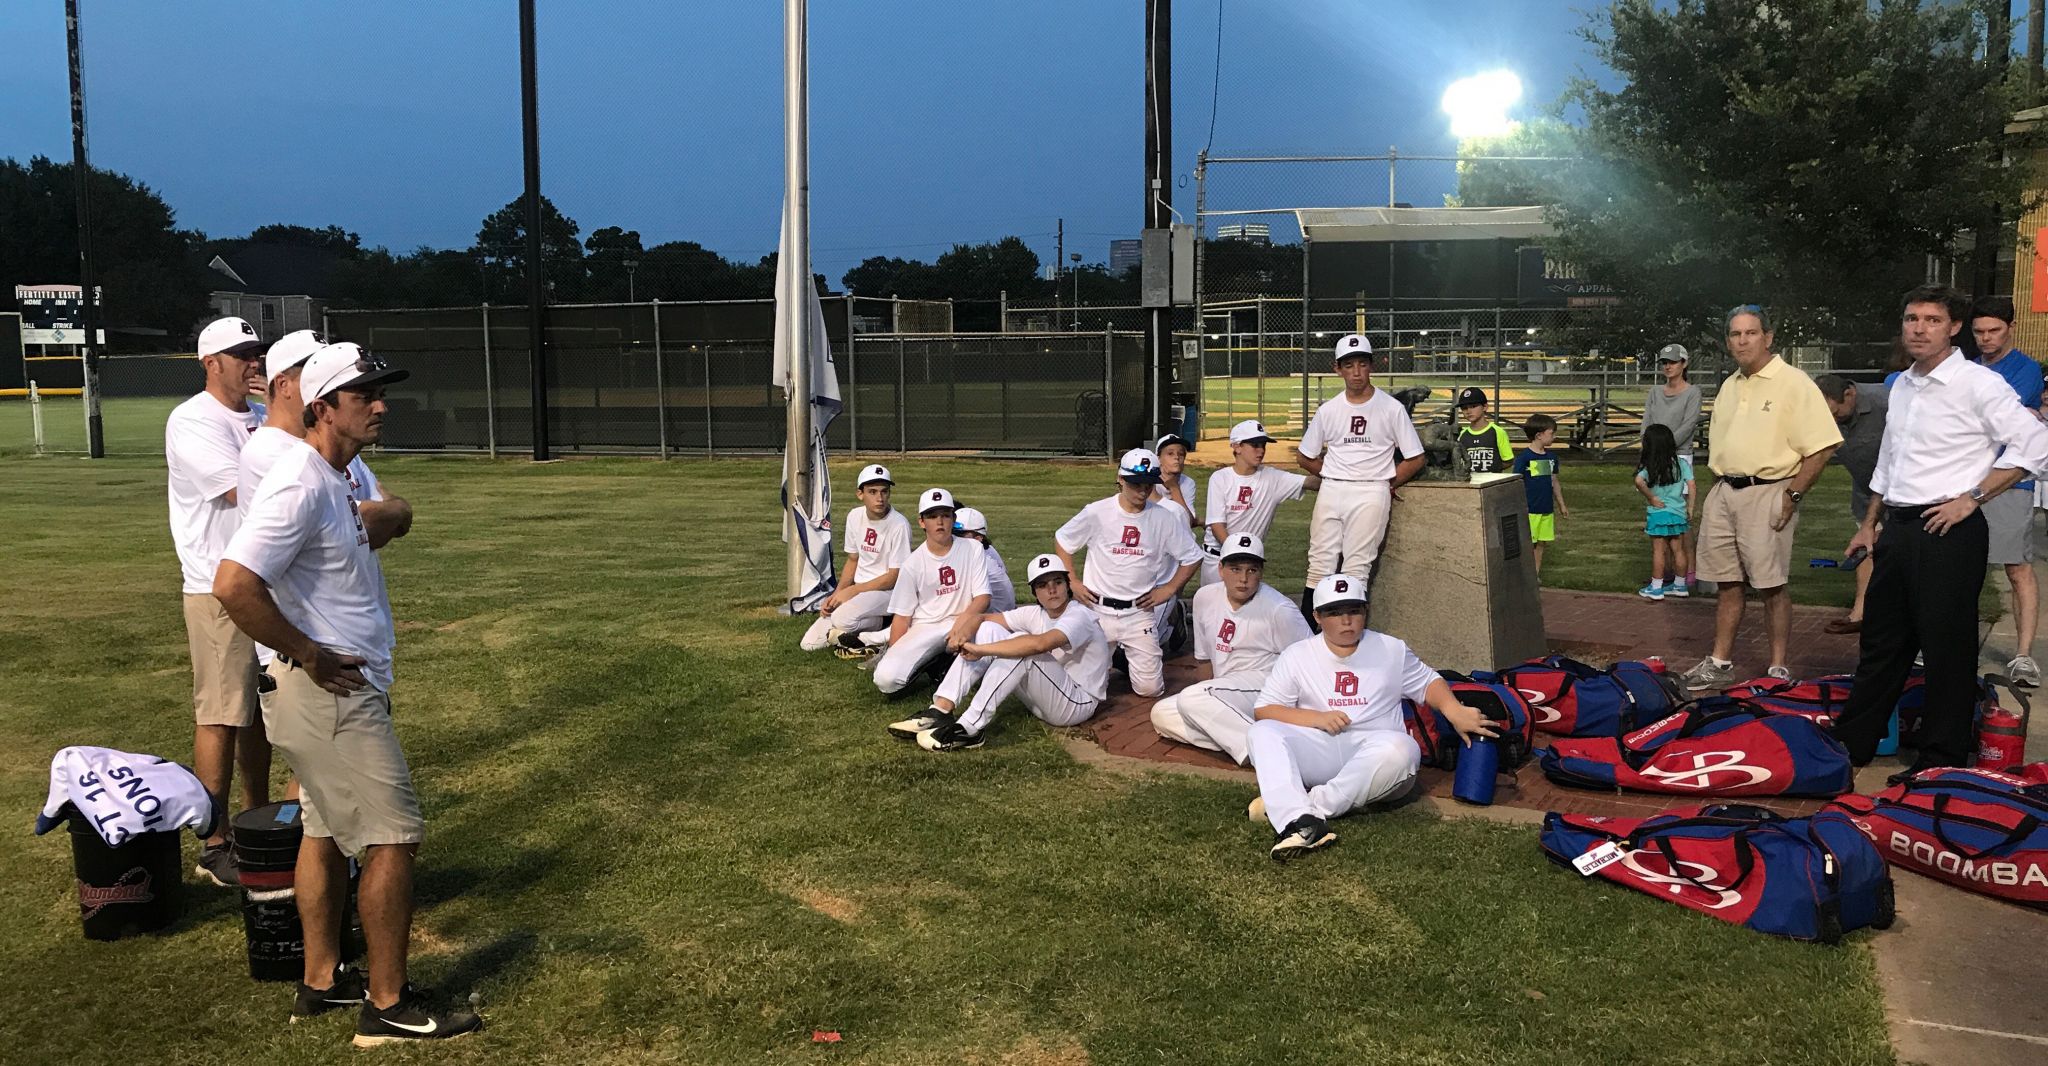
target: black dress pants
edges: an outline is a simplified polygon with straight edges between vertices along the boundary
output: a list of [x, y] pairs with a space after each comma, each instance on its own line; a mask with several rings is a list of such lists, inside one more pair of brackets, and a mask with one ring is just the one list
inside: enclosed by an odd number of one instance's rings
[[1872, 759], [1918, 652], [1925, 658], [1925, 707], [1918, 763], [1937, 765], [1966, 765], [1974, 748], [1974, 711], [1977, 694], [1978, 602], [1985, 578], [1988, 549], [1988, 525], [1979, 512], [1940, 535], [1927, 531], [1917, 514], [1889, 510], [1873, 556], [1873, 573], [1866, 597], [1859, 658], [1852, 695], [1833, 731], [1859, 766]]

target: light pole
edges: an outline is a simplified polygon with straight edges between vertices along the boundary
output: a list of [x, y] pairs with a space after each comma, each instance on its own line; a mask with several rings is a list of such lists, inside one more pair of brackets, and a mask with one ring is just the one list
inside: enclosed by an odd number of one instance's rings
[[639, 264], [638, 260], [626, 259], [621, 262], [628, 275], [629, 291], [629, 303], [637, 302], [635, 294], [635, 272]]
[[1071, 271], [1073, 282], [1073, 290], [1075, 314], [1074, 319], [1074, 329], [1079, 332], [1080, 326], [1080, 314], [1081, 304], [1079, 292], [1081, 253], [1070, 253], [1069, 258], [1072, 265]]

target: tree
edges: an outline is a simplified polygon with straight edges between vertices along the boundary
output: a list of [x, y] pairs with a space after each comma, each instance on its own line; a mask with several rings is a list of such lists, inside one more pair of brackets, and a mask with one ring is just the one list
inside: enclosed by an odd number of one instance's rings
[[[1464, 139], [1459, 146], [1457, 193], [1445, 197], [1446, 207], [1541, 206], [1555, 203], [1560, 195], [1559, 182], [1581, 151], [1577, 130], [1555, 116], [1546, 116], [1518, 126], [1515, 130], [1502, 136]], [[1484, 157], [1551, 157], [1489, 159]]]
[[1925, 256], [1950, 256], [1960, 234], [1978, 225], [1988, 205], [2001, 205], [2008, 218], [2024, 206], [2025, 174], [1996, 160], [2031, 158], [2032, 147], [2002, 133], [2015, 104], [1998, 67], [1980, 58], [1973, 9], [1962, 5], [1924, 6], [1916, 0], [1676, 0], [1616, 0], [1585, 33], [1622, 85], [1611, 89], [1582, 78], [1567, 96], [1585, 112], [1584, 161], [1562, 169], [1555, 179], [1558, 252], [1627, 297], [1612, 324], [1623, 333], [1659, 330], [1666, 336], [1716, 336], [1722, 309], [1752, 300], [1773, 307], [1789, 336], [1878, 337], [1891, 331], [1899, 293], [1921, 278]]
[[957, 244], [938, 258], [934, 265], [935, 281], [945, 295], [960, 299], [995, 299], [1004, 291], [1015, 293], [1034, 291], [1041, 286], [1038, 257], [1019, 237], [1009, 236], [992, 243]]
[[[96, 280], [105, 300], [103, 321], [110, 330], [127, 325], [166, 331], [176, 344], [190, 337], [198, 320], [207, 312], [208, 282], [192, 255], [204, 235], [176, 228], [174, 212], [153, 189], [125, 175], [95, 168], [90, 175]], [[78, 282], [77, 217], [72, 165], [37, 155], [24, 164], [12, 159], [0, 160], [0, 308], [15, 309], [13, 285]], [[110, 344], [120, 345], [119, 334], [109, 333]]]
[[[636, 294], [637, 270], [644, 252], [639, 231], [627, 231], [616, 225], [595, 230], [584, 243], [589, 275], [588, 296], [598, 300], [624, 300]], [[625, 264], [629, 261], [637, 265], [629, 271]]]
[[[525, 205], [523, 196], [483, 219], [472, 251], [481, 257], [489, 276], [494, 300], [524, 300], [526, 285], [524, 259], [526, 248]], [[553, 302], [576, 300], [583, 296], [585, 275], [584, 248], [578, 237], [580, 229], [575, 221], [562, 214], [545, 195], [541, 199], [541, 239], [543, 259]]]
[[253, 229], [246, 239], [250, 243], [285, 245], [325, 249], [343, 258], [354, 259], [363, 253], [360, 236], [335, 224], [316, 229], [294, 224], [270, 224]]

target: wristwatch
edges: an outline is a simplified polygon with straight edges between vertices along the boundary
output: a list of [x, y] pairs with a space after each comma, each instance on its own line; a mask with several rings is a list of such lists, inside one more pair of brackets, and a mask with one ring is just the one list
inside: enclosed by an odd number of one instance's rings
[[1790, 501], [1796, 505], [1800, 504], [1803, 500], [1804, 493], [1796, 490], [1787, 489], [1786, 494]]
[[1981, 507], [1988, 495], [1981, 488], [1973, 486], [1966, 495], [1976, 504]]

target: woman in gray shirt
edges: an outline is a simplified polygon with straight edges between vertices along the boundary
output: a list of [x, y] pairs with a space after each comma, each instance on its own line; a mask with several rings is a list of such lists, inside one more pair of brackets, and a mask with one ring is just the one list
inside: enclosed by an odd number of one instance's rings
[[[1679, 455], [1690, 468], [1694, 455], [1694, 444], [1702, 413], [1702, 400], [1699, 388], [1690, 383], [1686, 376], [1689, 354], [1685, 347], [1669, 343], [1658, 352], [1658, 365], [1664, 379], [1662, 385], [1650, 387], [1646, 397], [1642, 422], [1645, 433], [1651, 425], [1663, 425], [1670, 429], [1678, 445]], [[1696, 535], [1695, 519], [1698, 499], [1695, 480], [1688, 480], [1684, 492], [1687, 503], [1688, 527], [1685, 537], [1688, 558], [1692, 558]], [[1683, 584], [1666, 589], [1666, 594], [1688, 595], [1697, 583], [1694, 573], [1687, 573]]]

